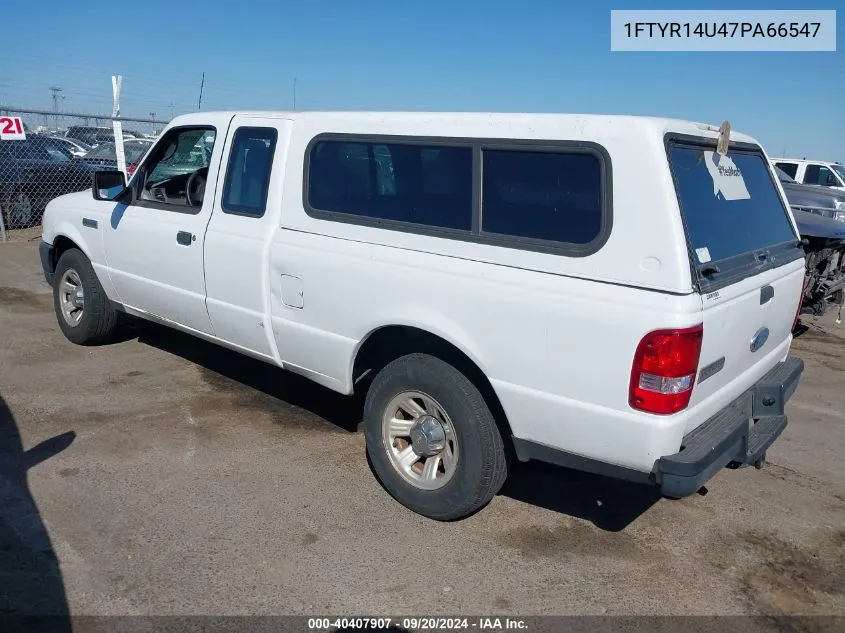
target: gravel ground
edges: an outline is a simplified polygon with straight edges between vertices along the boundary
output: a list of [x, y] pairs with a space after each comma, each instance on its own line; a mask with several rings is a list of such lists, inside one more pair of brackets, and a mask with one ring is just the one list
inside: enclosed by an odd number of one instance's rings
[[647, 488], [552, 467], [523, 465], [487, 508], [466, 520], [448, 525], [429, 521], [401, 507], [382, 490], [367, 465], [362, 434], [355, 431], [359, 405], [294, 376], [186, 336], [151, 325], [138, 326], [119, 343], [94, 349], [73, 346], [60, 335], [37, 257], [37, 241], [0, 245], [0, 612], [151, 615], [158, 614], [492, 614], [845, 614], [845, 326], [834, 325], [835, 314], [807, 322], [809, 328], [792, 346], [807, 364], [802, 383], [789, 405], [790, 423], [762, 470], [723, 471], [708, 484], [709, 493], [679, 501], [659, 500]]

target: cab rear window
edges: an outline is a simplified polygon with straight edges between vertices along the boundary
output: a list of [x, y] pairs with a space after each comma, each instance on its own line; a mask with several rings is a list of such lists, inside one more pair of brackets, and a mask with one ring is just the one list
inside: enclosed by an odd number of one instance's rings
[[731, 151], [725, 156], [716, 155], [714, 148], [670, 143], [669, 156], [679, 202], [694, 261], [698, 264], [718, 261], [744, 254], [754, 252], [797, 239], [764, 157], [760, 152]]

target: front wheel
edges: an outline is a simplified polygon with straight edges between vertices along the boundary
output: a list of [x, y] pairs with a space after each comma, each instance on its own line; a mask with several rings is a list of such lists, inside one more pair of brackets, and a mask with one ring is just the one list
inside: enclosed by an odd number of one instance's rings
[[367, 394], [364, 411], [364, 427], [368, 454], [377, 475], [388, 492], [398, 501], [413, 511], [436, 520], [453, 520], [465, 517], [488, 503], [504, 483], [507, 473], [507, 460], [501, 433], [482, 395], [474, 384], [453, 366], [433, 356], [415, 353], [397, 359], [382, 369], [374, 379]]
[[63, 252], [57, 263], [54, 279], [54, 306], [60, 328], [68, 340], [79, 345], [91, 345], [107, 342], [113, 334], [117, 321], [117, 312], [112, 306], [101, 285], [90, 261], [80, 250], [74, 248]]

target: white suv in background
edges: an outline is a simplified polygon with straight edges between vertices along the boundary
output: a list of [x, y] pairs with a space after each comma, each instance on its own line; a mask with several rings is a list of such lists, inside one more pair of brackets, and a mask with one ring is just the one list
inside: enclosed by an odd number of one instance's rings
[[836, 162], [819, 161], [800, 159], [792, 159], [783, 158], [779, 159], [772, 159], [772, 163], [797, 181], [798, 183], [823, 186], [845, 191], [845, 166]]

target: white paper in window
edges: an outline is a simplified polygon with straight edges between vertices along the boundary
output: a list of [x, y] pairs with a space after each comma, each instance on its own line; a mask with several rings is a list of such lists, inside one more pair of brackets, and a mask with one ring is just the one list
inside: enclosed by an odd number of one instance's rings
[[712, 151], [705, 151], [704, 156], [707, 169], [713, 181], [714, 191], [714, 196], [718, 196], [721, 192], [723, 198], [728, 201], [750, 199], [750, 196], [741, 173], [729, 156], [718, 154]]

